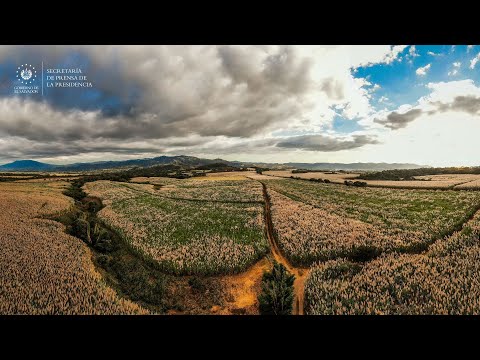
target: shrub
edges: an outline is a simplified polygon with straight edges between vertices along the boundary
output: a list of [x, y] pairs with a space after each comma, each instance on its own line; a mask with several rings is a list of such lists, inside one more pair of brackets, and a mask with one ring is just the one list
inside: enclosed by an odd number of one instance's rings
[[260, 313], [263, 315], [291, 315], [293, 307], [294, 291], [293, 287], [295, 276], [288, 272], [284, 265], [277, 263], [275, 263], [271, 272], [265, 272], [262, 279], [262, 292], [258, 298], [260, 305]]
[[109, 266], [108, 265], [110, 260], [109, 256], [105, 255], [101, 254], [103, 255], [98, 256], [97, 260], [99, 264], [103, 267]]
[[201, 280], [201, 279], [195, 276], [188, 280], [188, 284], [194, 289], [202, 292], [206, 289], [204, 284]]
[[71, 229], [71, 235], [72, 235], [81, 239], [87, 243], [91, 243], [90, 230], [90, 224], [85, 219], [79, 218], [73, 222]]
[[360, 262], [370, 261], [371, 260], [377, 257], [381, 254], [381, 250], [373, 246], [369, 245], [362, 245], [354, 247], [353, 248], [348, 257], [351, 261]]
[[359, 187], [365, 187], [367, 186], [367, 182], [361, 181], [357, 181], [353, 182], [353, 185]]

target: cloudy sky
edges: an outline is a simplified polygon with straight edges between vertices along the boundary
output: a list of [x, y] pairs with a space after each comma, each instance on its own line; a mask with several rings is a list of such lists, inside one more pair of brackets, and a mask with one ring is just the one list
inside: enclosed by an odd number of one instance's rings
[[[0, 164], [22, 158], [61, 164], [82, 161], [115, 160], [181, 154], [241, 161], [290, 162], [406, 162], [439, 166], [456, 165], [480, 165], [480, 148], [477, 144], [480, 131], [480, 45], [444, 46], [385, 45], [380, 46], [0, 46]], [[45, 68], [80, 68], [92, 83], [93, 88], [45, 89], [43, 95], [14, 95], [13, 88], [19, 83], [15, 74], [19, 64], [33, 64], [39, 71], [42, 61]]]

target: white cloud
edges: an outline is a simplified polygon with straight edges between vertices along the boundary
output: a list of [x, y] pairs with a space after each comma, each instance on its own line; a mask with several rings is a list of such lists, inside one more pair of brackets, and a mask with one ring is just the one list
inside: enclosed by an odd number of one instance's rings
[[427, 88], [432, 90], [430, 94], [426, 96], [419, 99], [419, 104], [422, 106], [429, 104], [427, 103], [437, 102], [448, 103], [453, 101], [455, 97], [462, 96], [480, 96], [480, 88], [475, 85], [474, 81], [470, 79], [454, 81], [445, 82], [427, 83]]
[[409, 51], [408, 53], [411, 58], [417, 57], [420, 56], [416, 50], [416, 46], [415, 45], [411, 45], [413, 46], [410, 46]]
[[385, 63], [390, 64], [394, 62], [396, 60], [401, 61], [401, 57], [398, 56], [409, 46], [407, 45], [394, 45], [396, 46], [392, 46], [391, 51], [387, 54], [385, 55], [384, 60]]
[[427, 54], [431, 56], [438, 56], [440, 55], [431, 51], [428, 51]]
[[371, 94], [379, 90], [380, 88], [381, 90], [381, 86], [378, 84], [376, 84], [372, 86], [369, 90], [369, 94]]
[[474, 46], [475, 45], [467, 45], [467, 53], [471, 51], [469, 50], [472, 50]]
[[[408, 124], [402, 127], [398, 126], [393, 130], [386, 128], [382, 131], [376, 130], [380, 144], [370, 147], [363, 147], [355, 150], [355, 160], [364, 162], [371, 161], [405, 162], [411, 162], [436, 166], [480, 166], [480, 148], [476, 139], [480, 130], [480, 117], [478, 109], [480, 105], [480, 87], [476, 86], [473, 80], [467, 80], [432, 83], [426, 84], [430, 92], [427, 96], [420, 98], [417, 105], [413, 106], [405, 104], [395, 110], [396, 114], [392, 120], [398, 124], [398, 114], [404, 114], [414, 110], [420, 110], [422, 113], [409, 119]], [[391, 112], [382, 111], [374, 115], [380, 119], [386, 119]], [[334, 161], [348, 161], [348, 155], [337, 154]], [[453, 104], [449, 108], [438, 104]], [[467, 103], [473, 100], [475, 104]]]
[[451, 65], [453, 65], [453, 69], [452, 70], [448, 72], [448, 76], [454, 76], [458, 74], [459, 73], [459, 69], [461, 66], [461, 62], [455, 62]]
[[474, 69], [477, 63], [480, 59], [480, 53], [478, 53], [477, 56], [470, 60], [470, 69]]
[[[105, 115], [99, 109], [84, 111], [63, 108], [52, 102], [48, 104], [10, 98], [0, 99], [0, 139], [12, 145], [24, 143], [28, 145], [0, 152], [21, 156], [28, 149], [37, 149], [37, 155], [53, 157], [55, 153], [66, 162], [68, 157], [80, 162], [82, 155], [89, 159], [92, 154], [122, 154], [125, 158], [134, 152], [148, 153], [176, 151], [184, 138], [183, 153], [192, 153], [198, 143], [219, 139], [231, 148], [237, 140], [247, 138], [253, 140], [268, 136], [274, 131], [303, 131], [311, 134], [320, 133], [333, 124], [336, 107], [347, 120], [366, 117], [375, 112], [370, 103], [370, 92], [379, 88], [365, 79], [354, 78], [353, 72], [356, 68], [378, 64], [389, 64], [399, 60], [406, 46], [210, 46], [8, 46], [0, 47], [0, 59], [8, 59], [15, 62], [25, 55], [41, 58], [48, 63], [57, 63], [73, 52], [81, 54], [89, 59], [89, 77], [103, 79], [95, 84], [108, 94], [123, 99], [128, 96], [127, 91], [133, 86], [140, 94], [128, 108], [129, 114]], [[56, 145], [48, 150], [49, 143]]]
[[419, 67], [416, 71], [416, 74], [419, 76], [425, 76], [426, 74], [429, 70], [431, 66], [431, 64], [427, 64], [427, 65], [423, 67]]

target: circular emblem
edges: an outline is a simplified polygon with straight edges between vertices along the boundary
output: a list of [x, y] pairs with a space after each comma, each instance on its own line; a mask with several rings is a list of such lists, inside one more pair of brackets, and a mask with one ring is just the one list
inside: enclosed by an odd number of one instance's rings
[[31, 65], [27, 64], [25, 64], [18, 67], [17, 66], [16, 76], [19, 81], [23, 84], [28, 85], [26, 84], [30, 84], [35, 81], [36, 77], [37, 77], [35, 67]]

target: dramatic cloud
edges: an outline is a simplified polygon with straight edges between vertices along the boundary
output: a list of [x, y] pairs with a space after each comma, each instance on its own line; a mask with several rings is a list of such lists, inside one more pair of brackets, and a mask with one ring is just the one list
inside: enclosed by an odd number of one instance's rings
[[[459, 123], [473, 127], [480, 114], [480, 90], [471, 79], [452, 81], [450, 76], [464, 77], [473, 73], [464, 68], [475, 69], [480, 54], [473, 58], [477, 51], [467, 54], [467, 47], [457, 47], [454, 52], [436, 47], [430, 49], [423, 46], [381, 46], [0, 46], [0, 162], [21, 158], [49, 159], [56, 163], [156, 156], [162, 154], [184, 154], [245, 160], [299, 161], [318, 161], [319, 156], [328, 161], [349, 161], [347, 154], [357, 157], [364, 153], [363, 162], [385, 155], [384, 161], [391, 161], [381, 149], [389, 149], [388, 156], [394, 158], [394, 150], [386, 144], [396, 144], [398, 150], [416, 139], [443, 136], [440, 132], [460, 134]], [[94, 84], [94, 90], [78, 91], [60, 91], [46, 90], [46, 96], [13, 96], [11, 79], [17, 64], [39, 61], [51, 67], [81, 67]], [[414, 153], [409, 159], [395, 158], [396, 161], [416, 161]], [[426, 74], [431, 83], [423, 84]], [[413, 130], [426, 132], [416, 136]], [[427, 53], [429, 63], [422, 62]]]
[[419, 76], [425, 76], [426, 74], [429, 70], [431, 66], [431, 64], [428, 64], [423, 67], [420, 67], [416, 70], [416, 74]]
[[480, 110], [480, 97], [474, 96], [458, 96], [450, 103], [440, 103], [442, 102], [435, 103], [437, 110], [429, 112], [432, 114], [436, 112], [456, 111], [463, 112], [467, 113], [471, 115], [478, 115]]
[[[65, 160], [85, 158], [91, 159], [90, 154], [108, 153], [107, 159], [119, 155], [178, 152], [194, 153], [201, 151], [213, 153], [221, 147], [226, 153], [242, 147], [250, 151], [267, 146], [275, 148], [274, 143], [268, 144], [257, 139], [272, 138], [273, 132], [318, 134], [331, 127], [337, 114], [348, 120], [364, 117], [375, 111], [370, 102], [372, 92], [380, 88], [354, 76], [354, 70], [376, 64], [393, 64], [408, 46], [387, 46], [0, 46], [0, 128], [2, 159], [30, 157], [57, 157]], [[48, 67], [81, 67], [93, 84], [95, 89], [63, 91], [47, 89], [44, 97], [13, 97], [11, 86], [16, 64], [42, 62]], [[362, 138], [351, 138], [341, 147], [349, 143], [362, 144]]]
[[299, 149], [313, 151], [331, 152], [336, 151], [358, 148], [368, 144], [378, 144], [378, 140], [366, 135], [355, 135], [350, 139], [342, 139], [319, 135], [307, 135], [303, 136], [295, 136], [279, 142], [275, 145], [278, 147]]
[[[412, 109], [400, 111], [394, 111], [383, 117], [376, 118], [372, 121], [393, 130], [404, 128], [422, 115], [433, 115], [447, 112], [466, 113], [470, 115], [480, 115], [480, 89], [475, 86], [472, 80], [457, 81], [434, 83], [429, 83], [426, 87], [432, 90], [430, 94], [424, 97], [420, 98], [417, 107]], [[460, 63], [454, 63], [455, 68], [460, 67]]]
[[321, 89], [327, 94], [329, 98], [336, 100], [342, 100], [344, 97], [343, 87], [341, 83], [335, 79], [333, 78], [329, 78], [325, 80], [321, 86]]
[[413, 109], [401, 114], [395, 111], [391, 113], [384, 119], [374, 119], [374, 122], [381, 124], [390, 129], [395, 130], [406, 127], [409, 123], [413, 121], [421, 115], [422, 115], [422, 110], [418, 109]]

